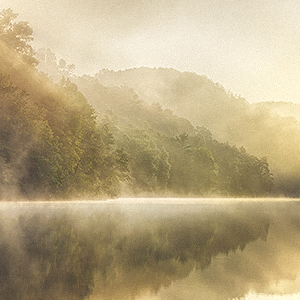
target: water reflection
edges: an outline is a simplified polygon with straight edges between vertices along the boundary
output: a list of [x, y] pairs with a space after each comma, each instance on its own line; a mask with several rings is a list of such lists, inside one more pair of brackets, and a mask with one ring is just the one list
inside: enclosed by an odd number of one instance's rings
[[263, 293], [294, 293], [299, 291], [297, 276], [300, 272], [300, 205], [296, 202], [233, 202], [161, 201], [153, 199], [149, 201], [78, 202], [64, 203], [1, 203], [0, 208], [0, 295], [3, 300], [18, 299], [22, 300], [111, 299], [223, 299], [243, 297], [250, 292]]

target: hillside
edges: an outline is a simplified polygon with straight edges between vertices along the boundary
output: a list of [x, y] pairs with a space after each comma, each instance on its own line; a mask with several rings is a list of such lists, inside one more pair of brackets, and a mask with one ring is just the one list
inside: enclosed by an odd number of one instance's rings
[[38, 73], [35, 67], [25, 62], [20, 54], [8, 45], [0, 41], [0, 182], [0, 199], [4, 200], [17, 199], [47, 199], [116, 196], [119, 181], [126, 168], [126, 161], [121, 161], [122, 151], [118, 151], [113, 146], [113, 140], [105, 127], [100, 127], [96, 122], [95, 112], [83, 96], [70, 81], [63, 82], [59, 85], [55, 84], [45, 76]]
[[[55, 83], [44, 74], [38, 72], [35, 66], [27, 63], [17, 51], [5, 43], [0, 43], [0, 103], [1, 107], [0, 146], [0, 198], [4, 200], [21, 198], [32, 199], [83, 198], [115, 197], [119, 195], [202, 196], [265, 196], [270, 194], [273, 184], [267, 161], [248, 154], [245, 150], [215, 141], [208, 130], [202, 127], [195, 127], [185, 118], [176, 116], [170, 109], [163, 109], [159, 103], [150, 105], [140, 99], [132, 89], [125, 87], [106, 87], [100, 84], [97, 79], [87, 76], [75, 77], [65, 73], [59, 83]], [[61, 77], [61, 68], [57, 67], [57, 77]]]
[[129, 156], [129, 164], [135, 192], [164, 192], [170, 195], [184, 195], [197, 196], [210, 195], [261, 196], [270, 194], [273, 186], [272, 178], [266, 159], [260, 159], [247, 153], [244, 148], [239, 149], [226, 143], [218, 142], [204, 126], [193, 126], [188, 119], [176, 116], [169, 108], [165, 109], [157, 102], [150, 105], [138, 97], [133, 90], [127, 87], [107, 86], [100, 84], [98, 80], [90, 76], [72, 77], [72, 79], [102, 119], [106, 122], [116, 138], [116, 143], [119, 148], [123, 148]]
[[[17, 16], [10, 8], [0, 13], [0, 103], [1, 107], [0, 146], [0, 197], [4, 199], [17, 197], [34, 198], [69, 198], [115, 196], [121, 195], [202, 196], [267, 196], [272, 192], [273, 178], [266, 158], [259, 158], [248, 153], [243, 147], [238, 148], [214, 139], [208, 129], [202, 126], [206, 122], [196, 123], [191, 116], [188, 120], [184, 115], [192, 107], [190, 102], [183, 103], [181, 98], [190, 92], [197, 98], [198, 91], [192, 87], [204, 87], [202, 95], [209, 95], [205, 87], [215, 85], [206, 78], [191, 74], [172, 70], [168, 78], [160, 77], [142, 97], [130, 86], [112, 86], [107, 81], [105, 86], [96, 78], [88, 76], [77, 77], [73, 75], [74, 65], [68, 65], [62, 58], [57, 64], [55, 55], [48, 49], [39, 50], [36, 58], [31, 44], [33, 31], [27, 22], [15, 22]], [[168, 82], [172, 83], [176, 76], [179, 85], [149, 105], [149, 98], [156, 85], [160, 86], [159, 93]], [[220, 88], [212, 91], [215, 99], [226, 99]], [[221, 106], [215, 101], [209, 101], [213, 104], [209, 109], [213, 114]], [[151, 69], [141, 68], [141, 72], [148, 71], [149, 79], [156, 80]], [[175, 113], [169, 108], [164, 107], [168, 101], [171, 105], [175, 101]], [[242, 100], [232, 97], [235, 101], [233, 107]], [[142, 80], [140, 90], [144, 88], [146, 80]], [[193, 110], [198, 111], [197, 102], [193, 104]], [[177, 117], [178, 105], [183, 107]], [[39, 58], [40, 64], [40, 71], [36, 68]], [[164, 75], [166, 70], [160, 69]], [[131, 79], [135, 76], [126, 76]]]
[[181, 72], [171, 69], [163, 69], [139, 68], [115, 72], [107, 70], [103, 70], [96, 74], [95, 78], [104, 85], [128, 86], [134, 90], [140, 98], [149, 103], [158, 102], [165, 108], [171, 109], [176, 115], [189, 119], [194, 126], [206, 126], [212, 133], [214, 138], [223, 142], [228, 142], [239, 147], [243, 146], [251, 153], [259, 157], [267, 157], [273, 174], [275, 178], [275, 186], [277, 193], [289, 196], [300, 196], [300, 125], [296, 119], [282, 117], [273, 109], [264, 105], [252, 105], [243, 98], [225, 90], [222, 86], [203, 76], [187, 72]]

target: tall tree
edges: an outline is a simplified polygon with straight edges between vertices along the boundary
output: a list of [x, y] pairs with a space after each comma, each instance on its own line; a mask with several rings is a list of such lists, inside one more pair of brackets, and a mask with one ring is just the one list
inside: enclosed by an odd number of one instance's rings
[[34, 52], [30, 42], [33, 41], [33, 29], [29, 26], [29, 22], [21, 21], [16, 22], [15, 20], [18, 16], [18, 14], [13, 12], [11, 8], [8, 9], [3, 9], [0, 15], [0, 39], [4, 42], [10, 47], [19, 52], [22, 56], [24, 61], [31, 65], [37, 65], [38, 61], [34, 56]]

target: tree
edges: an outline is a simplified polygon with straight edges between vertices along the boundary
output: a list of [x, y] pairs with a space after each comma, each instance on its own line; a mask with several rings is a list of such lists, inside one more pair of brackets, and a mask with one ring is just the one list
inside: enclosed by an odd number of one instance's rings
[[156, 174], [158, 184], [162, 190], [166, 189], [169, 182], [170, 177], [170, 173], [171, 165], [169, 162], [169, 153], [164, 149], [166, 148], [162, 148], [160, 151], [158, 158], [158, 166]]
[[34, 56], [34, 52], [32, 47], [30, 43], [33, 39], [32, 35], [34, 30], [30, 27], [28, 22], [23, 21], [15, 22], [14, 20], [17, 18], [18, 14], [13, 12], [11, 8], [8, 9], [3, 9], [0, 15], [0, 39], [4, 42], [10, 47], [21, 54], [24, 61], [31, 65], [37, 65], [38, 63], [37, 59]]

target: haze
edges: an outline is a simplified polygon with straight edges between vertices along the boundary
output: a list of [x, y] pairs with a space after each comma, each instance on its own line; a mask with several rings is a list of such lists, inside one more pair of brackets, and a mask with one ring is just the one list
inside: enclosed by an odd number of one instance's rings
[[55, 0], [51, 1], [39, 0], [32, 0], [25, 2], [21, 0], [2, 0], [2, 8], [11, 8], [19, 14], [19, 20], [29, 21], [34, 30], [34, 46], [50, 48], [57, 56], [75, 64], [78, 74], [87, 73], [92, 75], [103, 68], [116, 70], [142, 66], [157, 67], [169, 67], [183, 71], [191, 71], [201, 75], [205, 75], [236, 94], [240, 94], [250, 102], [265, 101], [287, 101], [300, 102], [300, 90], [298, 80], [300, 73], [299, 64], [300, 33], [299, 18], [300, 3], [295, 0], [280, 1], [276, 0], [257, 1], [203, 0], [144, 1], [98, 0]]

